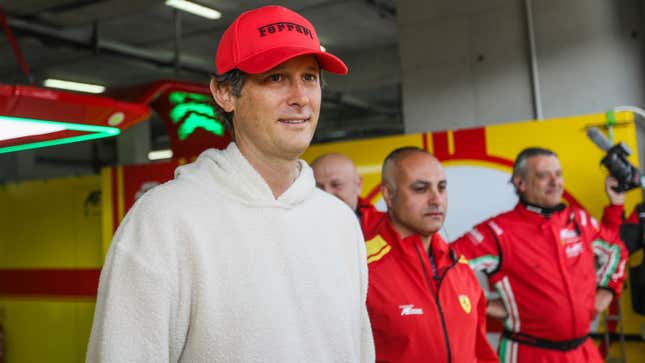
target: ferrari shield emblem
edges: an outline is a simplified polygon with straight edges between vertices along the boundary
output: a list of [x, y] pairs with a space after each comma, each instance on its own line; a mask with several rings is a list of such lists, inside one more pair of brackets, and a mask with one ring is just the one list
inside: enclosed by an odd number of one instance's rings
[[468, 296], [463, 294], [459, 295], [459, 301], [462, 308], [467, 314], [470, 314], [472, 308], [470, 300]]

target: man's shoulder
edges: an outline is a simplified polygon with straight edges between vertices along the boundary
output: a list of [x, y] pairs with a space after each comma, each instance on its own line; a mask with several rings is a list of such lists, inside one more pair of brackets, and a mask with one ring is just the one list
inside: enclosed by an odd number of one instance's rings
[[143, 210], [154, 215], [171, 215], [185, 213], [187, 209], [193, 208], [197, 205], [206, 203], [211, 205], [214, 204], [205, 200], [219, 197], [214, 193], [206, 193], [188, 180], [174, 179], [149, 189], [141, 194], [135, 202], [133, 208]]
[[580, 206], [576, 205], [571, 205], [565, 210], [581, 227], [585, 228], [589, 226], [595, 229], [599, 228], [599, 223], [587, 210]]
[[470, 266], [469, 261], [464, 255], [457, 252], [455, 252], [455, 257], [457, 260], [453, 268], [453, 279], [455, 276], [459, 280], [465, 282], [472, 283], [474, 282], [478, 287], [479, 285], [478, 280], [472, 267]]
[[457, 252], [462, 253], [474, 246], [490, 246], [491, 243], [499, 245], [500, 241], [505, 238], [504, 236], [508, 231], [517, 229], [517, 217], [515, 209], [503, 212], [497, 215], [484, 220], [474, 226], [469, 230], [451, 243], [451, 248]]
[[580, 215], [584, 215], [588, 216], [590, 215], [588, 211], [581, 206], [574, 204], [573, 205], [567, 206], [563, 212], [566, 213], [572, 213]]
[[516, 206], [515, 208], [508, 210], [502, 212], [492, 217], [485, 221], [504, 222], [510, 219], [514, 219], [517, 218], [518, 213], [518, 209]]
[[512, 225], [517, 218], [515, 210], [509, 210], [484, 220], [474, 226], [473, 230], [485, 231], [489, 231], [494, 233], [495, 235], [499, 235], [503, 234], [504, 230], [509, 224], [509, 221]]
[[314, 206], [324, 212], [329, 217], [344, 219], [349, 218], [357, 219], [356, 216], [346, 203], [334, 196], [317, 188], [315, 188], [311, 196], [310, 201]]
[[368, 264], [375, 262], [380, 260], [391, 251], [391, 245], [382, 235], [378, 234], [367, 240], [365, 242]]
[[193, 194], [196, 191], [189, 192], [190, 189], [186, 182], [182, 180], [172, 179], [145, 192], [141, 197], [137, 199], [137, 202], [149, 205], [156, 205], [170, 203], [177, 201], [179, 195]]

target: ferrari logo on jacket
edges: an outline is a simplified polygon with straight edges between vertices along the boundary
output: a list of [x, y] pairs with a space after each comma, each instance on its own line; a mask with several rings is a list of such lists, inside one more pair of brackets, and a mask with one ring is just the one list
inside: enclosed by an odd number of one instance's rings
[[460, 304], [462, 308], [466, 313], [466, 314], [470, 314], [472, 308], [470, 300], [468, 296], [463, 294], [461, 294], [458, 296]]

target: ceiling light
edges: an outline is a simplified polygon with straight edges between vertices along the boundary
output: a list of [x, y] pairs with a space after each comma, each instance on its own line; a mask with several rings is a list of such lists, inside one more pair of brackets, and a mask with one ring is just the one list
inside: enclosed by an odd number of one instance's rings
[[0, 140], [6, 140], [31, 136], [41, 135], [65, 130], [65, 127], [59, 125], [35, 123], [28, 123], [2, 117], [0, 117], [2, 127], [0, 127]]
[[172, 150], [168, 149], [162, 149], [164, 150], [160, 150], [150, 151], [148, 154], [148, 159], [151, 160], [155, 160], [168, 159], [172, 158], [173, 154]]
[[98, 85], [75, 82], [61, 80], [55, 79], [46, 79], [43, 83], [45, 87], [55, 88], [96, 94], [104, 92], [105, 88], [104, 86]]
[[[115, 136], [120, 134], [120, 129], [113, 127], [73, 123], [43, 120], [17, 117], [5, 116], [0, 116], [0, 154], [18, 151], [71, 143]], [[59, 138], [48, 138], [58, 134]], [[5, 135], [5, 124], [8, 132]], [[27, 130], [20, 134], [21, 130]]]
[[166, 0], [165, 4], [172, 7], [194, 14], [200, 16], [210, 19], [217, 19], [221, 18], [221, 12], [189, 1], [183, 0]]

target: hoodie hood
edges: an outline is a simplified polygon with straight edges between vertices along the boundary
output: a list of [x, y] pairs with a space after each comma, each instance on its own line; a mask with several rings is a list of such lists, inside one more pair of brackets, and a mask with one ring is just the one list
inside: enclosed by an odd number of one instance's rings
[[300, 172], [293, 184], [281, 195], [276, 199], [267, 183], [240, 152], [236, 144], [232, 141], [227, 148], [223, 150], [209, 149], [200, 154], [195, 162], [179, 167], [175, 171], [175, 178], [179, 180], [188, 180], [208, 189], [215, 189], [218, 193], [247, 205], [286, 208], [292, 208], [306, 200], [315, 191], [315, 181], [312, 170], [305, 161], [299, 160]]

